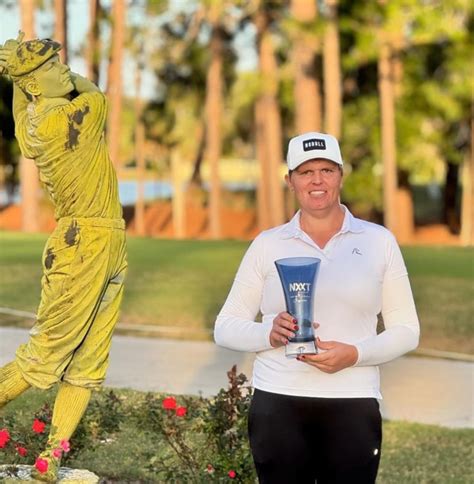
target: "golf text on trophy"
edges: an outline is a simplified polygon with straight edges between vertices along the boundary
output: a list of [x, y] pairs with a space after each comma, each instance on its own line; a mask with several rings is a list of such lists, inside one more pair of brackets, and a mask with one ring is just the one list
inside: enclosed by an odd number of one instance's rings
[[318, 275], [321, 260], [317, 258], [307, 257], [293, 257], [276, 260], [275, 263], [283, 289], [287, 312], [296, 319], [298, 328], [294, 337], [290, 339], [286, 347], [285, 353], [287, 357], [295, 357], [302, 354], [315, 354], [318, 352], [315, 343], [315, 339], [313, 331], [313, 312], [314, 290]]

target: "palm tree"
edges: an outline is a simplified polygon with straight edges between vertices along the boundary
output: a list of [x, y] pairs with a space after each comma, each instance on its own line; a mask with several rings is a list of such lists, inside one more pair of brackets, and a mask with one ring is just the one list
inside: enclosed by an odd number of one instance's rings
[[258, 178], [257, 195], [257, 217], [260, 230], [269, 229], [272, 225], [270, 205], [270, 188], [268, 178], [269, 169], [268, 164], [269, 159], [267, 151], [267, 147], [265, 133], [265, 114], [262, 99], [261, 97], [256, 100], [254, 107], [255, 127], [255, 135], [256, 157], [259, 161], [260, 173]]
[[135, 207], [135, 230], [136, 234], [142, 236], [146, 234], [145, 223], [145, 210], [144, 193], [145, 171], [145, 157], [144, 153], [145, 133], [145, 128], [143, 120], [143, 112], [142, 101], [140, 96], [142, 72], [144, 65], [140, 58], [137, 63], [135, 77], [135, 124], [135, 152], [137, 183], [137, 197]]
[[395, 110], [395, 102], [394, 83], [391, 58], [393, 54], [392, 47], [389, 41], [387, 33], [382, 29], [380, 32], [380, 40], [378, 66], [378, 76], [381, 114], [381, 134], [383, 169], [383, 188], [384, 224], [389, 229], [396, 232], [396, 204], [397, 180], [396, 155]]
[[54, 38], [62, 44], [62, 48], [59, 53], [61, 61], [64, 63], [68, 63], [68, 54], [67, 31], [68, 33], [67, 24], [67, 0], [54, 0], [55, 27], [54, 30]]
[[295, 127], [298, 134], [309, 131], [321, 131], [321, 113], [322, 107], [320, 83], [316, 70], [316, 54], [319, 47], [319, 41], [314, 36], [308, 33], [308, 25], [314, 24], [317, 16], [317, 3], [306, 0], [291, 0], [291, 13], [300, 26], [294, 32], [292, 55], [293, 67], [295, 74], [294, 94], [295, 102]]
[[324, 108], [324, 130], [340, 139], [341, 132], [342, 110], [342, 96], [340, 55], [338, 25], [338, 0], [325, 0], [326, 22], [323, 44], [324, 86], [325, 99]]
[[471, 132], [470, 150], [467, 151], [463, 165], [462, 182], [463, 191], [462, 192], [461, 228], [461, 240], [463, 245], [468, 246], [474, 245], [474, 162], [474, 103], [471, 106], [471, 124], [470, 128]]
[[278, 76], [278, 67], [276, 61], [270, 24], [271, 20], [269, 12], [264, 3], [260, 1], [253, 17], [257, 32], [257, 46], [259, 57], [259, 69], [262, 81], [262, 87], [259, 100], [261, 112], [259, 121], [263, 122], [263, 133], [267, 160], [260, 160], [262, 182], [268, 185], [264, 191], [269, 195], [268, 205], [270, 208], [269, 213], [272, 226], [282, 224], [285, 218], [284, 209], [283, 187], [280, 172], [280, 167], [283, 159], [281, 117], [277, 98], [279, 81]]
[[126, 8], [124, 0], [116, 0], [113, 2], [112, 19], [112, 40], [111, 57], [108, 70], [107, 89], [107, 93], [109, 100], [110, 108], [107, 127], [107, 140], [111, 158], [116, 167], [121, 167], [120, 156], [120, 121], [122, 109], [122, 64], [125, 33], [125, 16]]
[[[22, 203], [22, 230], [26, 232], [36, 232], [39, 228], [39, 198], [40, 188], [38, 171], [33, 161], [20, 156], [20, 191]], [[21, 29], [25, 34], [25, 40], [31, 39], [35, 37], [34, 19], [35, 7], [34, 2], [30, 0], [20, 0]]]
[[211, 57], [206, 82], [206, 100], [205, 104], [206, 118], [206, 153], [210, 168], [210, 189], [209, 212], [210, 232], [211, 238], [218, 239], [221, 235], [220, 208], [221, 191], [219, 172], [219, 163], [221, 155], [222, 136], [221, 131], [222, 106], [223, 100], [222, 94], [223, 88], [222, 72], [223, 58], [223, 32], [221, 24], [222, 4], [220, 0], [215, 0], [210, 3], [207, 17], [211, 29], [210, 50]]
[[88, 78], [95, 83], [98, 84], [99, 80], [99, 52], [100, 48], [99, 27], [99, 16], [101, 7], [100, 4], [100, 0], [89, 0], [89, 26], [88, 37], [87, 60], [87, 64]]

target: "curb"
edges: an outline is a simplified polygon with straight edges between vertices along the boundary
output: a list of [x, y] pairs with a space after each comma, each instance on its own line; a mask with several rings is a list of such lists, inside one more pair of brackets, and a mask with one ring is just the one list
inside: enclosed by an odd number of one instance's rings
[[[174, 327], [157, 325], [122, 323], [119, 322], [116, 327], [116, 332], [123, 334], [135, 334], [141, 336], [176, 338], [199, 339], [206, 339], [214, 334], [212, 329], [199, 328]], [[474, 355], [463, 353], [453, 352], [427, 348], [418, 348], [408, 354], [412, 356], [429, 357], [459, 361], [474, 362]], [[0, 307], [0, 314], [5, 314], [30, 319], [36, 319], [35, 313], [8, 308], [4, 307]]]

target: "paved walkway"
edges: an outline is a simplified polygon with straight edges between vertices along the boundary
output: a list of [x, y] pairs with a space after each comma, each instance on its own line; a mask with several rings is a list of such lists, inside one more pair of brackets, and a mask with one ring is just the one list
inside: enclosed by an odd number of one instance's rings
[[[239, 371], [251, 376], [253, 355], [223, 349], [210, 342], [182, 341], [116, 335], [112, 346], [111, 359], [106, 385], [113, 387], [128, 388], [144, 391], [168, 392], [174, 394], [200, 394], [207, 396], [216, 394], [219, 389], [227, 385], [226, 371], [235, 363]], [[404, 357], [381, 366], [382, 391], [384, 398], [380, 405], [384, 418], [440, 425], [455, 428], [465, 427], [474, 428], [473, 398], [474, 394], [474, 363], [431, 358]], [[24, 329], [0, 327], [0, 366], [11, 360], [17, 346], [28, 339], [28, 331]]]

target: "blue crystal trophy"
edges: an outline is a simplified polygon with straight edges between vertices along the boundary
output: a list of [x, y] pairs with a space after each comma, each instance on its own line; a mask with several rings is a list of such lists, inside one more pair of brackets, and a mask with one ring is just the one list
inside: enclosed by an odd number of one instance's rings
[[276, 260], [275, 263], [284, 292], [286, 307], [287, 312], [297, 320], [298, 330], [293, 338], [291, 338], [286, 346], [286, 357], [294, 357], [304, 354], [317, 354], [317, 348], [315, 344], [315, 339], [313, 331], [313, 312], [314, 290], [319, 270], [321, 260], [317, 258], [307, 257], [294, 257]]

